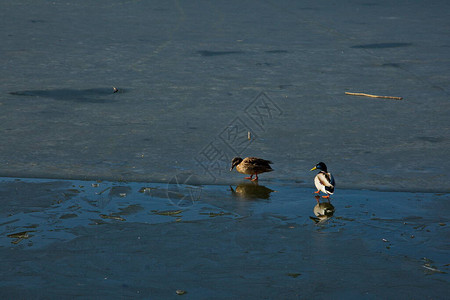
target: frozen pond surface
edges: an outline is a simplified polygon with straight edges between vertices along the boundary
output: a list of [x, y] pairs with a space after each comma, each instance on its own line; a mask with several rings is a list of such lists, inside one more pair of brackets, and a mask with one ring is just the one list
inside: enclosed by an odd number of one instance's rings
[[0, 219], [0, 253], [2, 268], [0, 291], [2, 298], [34, 297], [45, 298], [97, 297], [175, 298], [177, 289], [187, 291], [186, 299], [240, 299], [353, 298], [375, 299], [397, 298], [444, 299], [449, 286], [449, 194], [403, 193], [343, 190], [331, 200], [332, 217], [317, 223], [312, 218], [317, 203], [312, 190], [289, 185], [261, 185], [238, 182], [231, 186], [194, 186], [141, 183], [2, 179], [0, 183], [2, 209]]
[[[194, 299], [265, 298], [293, 299], [300, 298], [444, 298], [448, 294], [449, 216], [450, 90], [450, 2], [344, 0], [334, 3], [327, 1], [156, 1], [101, 0], [91, 3], [68, 1], [17, 0], [0, 2], [0, 200], [1, 298], [103, 298], [110, 297], [173, 298], [177, 289], [189, 292], [181, 297]], [[320, 222], [312, 219], [316, 200], [313, 196], [311, 167], [320, 161], [325, 161], [337, 180], [337, 192], [331, 203], [335, 208], [333, 218]], [[232, 156], [259, 156], [273, 161], [274, 172], [261, 175], [260, 186], [240, 184], [241, 175], [228, 172]], [[399, 100], [347, 96], [344, 92], [359, 92], [404, 98]], [[333, 210], [326, 202], [315, 208]]]
[[[201, 183], [227, 184], [232, 182], [228, 175], [221, 174], [235, 155], [264, 157], [275, 162], [273, 173], [268, 177], [309, 183], [309, 169], [319, 161], [326, 161], [339, 180], [340, 187], [412, 191], [448, 191], [449, 151], [450, 41], [448, 37], [450, 1], [438, 1], [431, 4], [406, 1], [347, 1], [331, 4], [327, 1], [245, 2], [154, 2], [116, 0], [91, 3], [32, 1], [5, 2], [0, 5], [1, 39], [0, 133], [2, 141], [0, 155], [0, 175], [10, 177], [92, 179], [165, 182], [181, 171], [189, 171], [199, 174]], [[346, 96], [347, 91], [404, 97], [402, 101]], [[252, 132], [252, 140], [247, 140], [247, 131]], [[112, 94], [113, 85], [121, 90]]]

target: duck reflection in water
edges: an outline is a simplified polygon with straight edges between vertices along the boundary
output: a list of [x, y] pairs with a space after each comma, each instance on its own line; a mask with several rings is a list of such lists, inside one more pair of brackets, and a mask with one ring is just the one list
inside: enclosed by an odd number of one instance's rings
[[317, 224], [322, 224], [324, 223], [334, 215], [335, 209], [333, 205], [330, 202], [329, 198], [323, 202], [320, 202], [320, 196], [315, 196], [315, 197], [317, 204], [315, 205], [313, 210], [315, 217], [309, 217]]
[[274, 190], [258, 184], [258, 182], [254, 181], [250, 182], [243, 182], [238, 185], [234, 190], [232, 186], [230, 186], [230, 188], [232, 195], [243, 199], [269, 199], [271, 193], [275, 191]]

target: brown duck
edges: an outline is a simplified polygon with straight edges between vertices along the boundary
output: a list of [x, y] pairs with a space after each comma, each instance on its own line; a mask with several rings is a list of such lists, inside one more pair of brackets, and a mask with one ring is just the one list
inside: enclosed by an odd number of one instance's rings
[[[232, 160], [232, 165], [230, 171], [235, 167], [238, 172], [243, 174], [252, 175], [244, 178], [254, 181], [258, 180], [258, 174], [273, 171], [270, 165], [273, 162], [264, 159], [253, 157], [248, 157], [244, 159], [240, 157], [234, 157]], [[254, 174], [256, 178], [252, 178]]]

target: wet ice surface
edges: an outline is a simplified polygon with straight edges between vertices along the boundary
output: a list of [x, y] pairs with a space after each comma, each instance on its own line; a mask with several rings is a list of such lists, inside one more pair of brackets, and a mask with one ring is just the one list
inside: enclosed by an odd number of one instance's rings
[[[178, 297], [174, 292], [178, 289], [187, 291], [186, 297], [194, 299], [267, 298], [316, 298], [344, 297], [373, 298], [410, 297], [443, 299], [449, 283], [448, 241], [450, 236], [449, 225], [449, 194], [400, 193], [348, 190], [339, 190], [331, 201], [335, 211], [330, 219], [317, 223], [312, 219], [317, 202], [313, 194], [313, 189], [281, 184], [238, 182], [230, 186], [209, 185], [197, 186], [142, 183], [14, 179], [3, 178], [0, 182], [1, 199], [0, 244], [2, 271], [0, 294], [4, 297], [118, 297], [167, 298]], [[10, 235], [22, 232], [22, 238]]]

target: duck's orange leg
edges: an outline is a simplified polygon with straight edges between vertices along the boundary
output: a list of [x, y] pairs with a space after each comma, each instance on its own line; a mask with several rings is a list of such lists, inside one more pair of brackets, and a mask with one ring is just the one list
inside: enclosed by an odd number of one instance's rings
[[330, 195], [325, 195], [327, 196], [322, 196], [322, 198], [324, 198], [329, 199], [330, 197]]
[[317, 193], [316, 194], [320, 193], [320, 190], [318, 190], [313, 193]]
[[258, 181], [258, 175], [256, 172], [255, 177], [255, 178], [251, 180], [254, 181]]
[[245, 177], [244, 179], [247, 179], [252, 180], [253, 174], [249, 177]]

